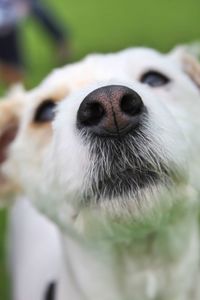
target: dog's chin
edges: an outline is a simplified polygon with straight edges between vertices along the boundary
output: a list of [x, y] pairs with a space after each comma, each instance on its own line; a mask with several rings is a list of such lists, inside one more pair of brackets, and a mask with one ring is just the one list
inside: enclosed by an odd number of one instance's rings
[[177, 172], [175, 169], [171, 169], [164, 159], [157, 154], [163, 152], [158, 150], [149, 138], [147, 138], [145, 134], [141, 129], [136, 132], [130, 133], [124, 136], [108, 137], [95, 136], [88, 132], [84, 132], [83, 137], [88, 144], [91, 164], [88, 170], [84, 185], [84, 202], [91, 203], [98, 203], [104, 201], [114, 201], [114, 199], [139, 199], [143, 190], [154, 190], [159, 186], [168, 187], [173, 179], [177, 177]]

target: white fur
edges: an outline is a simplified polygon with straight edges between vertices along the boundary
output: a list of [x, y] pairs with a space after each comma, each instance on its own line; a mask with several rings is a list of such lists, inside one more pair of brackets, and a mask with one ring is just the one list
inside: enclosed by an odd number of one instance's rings
[[[37, 211], [25, 195], [23, 187], [10, 185], [11, 181], [6, 176], [6, 182], [0, 186], [0, 194], [5, 206], [8, 197], [13, 202], [10, 208], [8, 222], [8, 253], [9, 265], [11, 280], [12, 300], [36, 300], [34, 299], [43, 300], [51, 283], [55, 284], [57, 290], [60, 279], [60, 270], [62, 266], [63, 259], [62, 258], [59, 233], [55, 225], [49, 220]], [[0, 133], [10, 126], [10, 121], [12, 122], [14, 116], [18, 117], [19, 127], [21, 126], [21, 120], [26, 118], [26, 106], [30, 104], [32, 112], [45, 99], [53, 99], [60, 100], [61, 96], [66, 94], [66, 90], [64, 84], [62, 83], [61, 76], [49, 74], [46, 80], [54, 78], [54, 85], [51, 85], [51, 89], [44, 89], [42, 85], [27, 93], [20, 85], [12, 89], [1, 102], [0, 109], [2, 117], [6, 116], [8, 118], [0, 124]], [[43, 150], [43, 147], [51, 134], [50, 124], [49, 126], [42, 126], [31, 129], [29, 133], [35, 138], [32, 142], [32, 149], [38, 154], [34, 157], [37, 163], [37, 158]], [[33, 156], [28, 156], [28, 164], [34, 165], [34, 161]], [[23, 161], [24, 152], [20, 154], [19, 160]], [[60, 75], [64, 73], [60, 69]], [[14, 176], [18, 177], [17, 171]]]
[[19, 197], [11, 208], [9, 222], [9, 230], [8, 234], [9, 242], [9, 262], [11, 271], [12, 287], [12, 291], [13, 299], [18, 300], [36, 299], [43, 300], [50, 284], [54, 283], [58, 284], [61, 265], [61, 251], [59, 235], [55, 225], [33, 208], [30, 202], [24, 197]]
[[[39, 156], [30, 165], [30, 158], [35, 157], [34, 141], [28, 130], [32, 115], [32, 108], [28, 109], [17, 138], [10, 151], [10, 161], [5, 167], [7, 174], [12, 177], [14, 165], [19, 175], [18, 181], [22, 183], [34, 204], [59, 225], [63, 236], [63, 245], [65, 254], [66, 272], [62, 279], [61, 288], [59, 292], [59, 300], [64, 300], [67, 292], [69, 299], [77, 300], [118, 300], [157, 299], [174, 300], [199, 299], [200, 296], [197, 285], [199, 277], [199, 239], [197, 215], [193, 213], [192, 209], [197, 200], [196, 193], [190, 192], [198, 187], [195, 180], [199, 173], [199, 158], [200, 142], [198, 132], [200, 128], [199, 114], [200, 108], [200, 96], [198, 87], [183, 70], [182, 56], [174, 53], [167, 55], [162, 55], [153, 50], [140, 48], [126, 50], [116, 54], [90, 56], [81, 62], [67, 67], [65, 71], [65, 79], [68, 95], [59, 106], [56, 119], [53, 126], [53, 138], [47, 142]], [[174, 181], [169, 190], [161, 184], [140, 189], [136, 195], [132, 192], [127, 195], [120, 195], [116, 198], [108, 199], [101, 196], [97, 203], [94, 195], [88, 208], [84, 207], [84, 193], [90, 186], [92, 180], [98, 180], [94, 171], [97, 163], [104, 167], [108, 176], [110, 165], [106, 153], [102, 152], [101, 162], [97, 162], [90, 152], [90, 147], [76, 126], [76, 119], [78, 108], [85, 97], [97, 88], [113, 84], [120, 84], [135, 90], [141, 97], [148, 111], [148, 118], [142, 132], [143, 136], [138, 139], [140, 150], [144, 155], [150, 165], [159, 172], [160, 162], [165, 164], [169, 170], [175, 170], [180, 182]], [[146, 219], [157, 211], [164, 218], [163, 206], [167, 209], [173, 208], [177, 200], [188, 204], [190, 214], [184, 214], [170, 230], [167, 239], [168, 245], [172, 252], [172, 258], [166, 261], [162, 256], [162, 251], [155, 255], [152, 248], [147, 255], [141, 257], [137, 254], [128, 251], [125, 240], [122, 254], [118, 257], [117, 249], [110, 247], [110, 241], [102, 245], [100, 239], [96, 241], [98, 246], [88, 244], [87, 234], [100, 222], [98, 236], [108, 219], [118, 218], [124, 223], [124, 217], [137, 222], [142, 218]], [[154, 69], [170, 77], [171, 81], [168, 85], [158, 88], [153, 88], [141, 83], [139, 79], [146, 71]], [[120, 168], [126, 167], [128, 158], [124, 156], [122, 152], [117, 163]], [[130, 140], [130, 149], [134, 153], [134, 140]], [[47, 80], [44, 84], [45, 89], [52, 81]], [[92, 220], [91, 227], [86, 224]], [[42, 165], [44, 170], [38, 173]], [[111, 230], [108, 223], [107, 231]]]

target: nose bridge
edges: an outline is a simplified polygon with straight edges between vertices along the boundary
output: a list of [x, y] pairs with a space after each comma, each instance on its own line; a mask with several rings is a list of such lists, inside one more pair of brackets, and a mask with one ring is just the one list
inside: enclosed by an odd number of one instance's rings
[[[105, 112], [104, 125], [105, 128], [116, 128], [118, 131], [118, 126], [119, 120], [118, 120], [120, 113], [120, 100], [123, 96], [123, 92], [117, 85], [115, 89], [114, 90], [112, 85], [106, 89], [99, 89], [97, 93], [95, 95], [96, 101], [101, 104], [104, 109]], [[121, 120], [122, 123], [122, 119]]]
[[[96, 71], [95, 76], [96, 81], [105, 86], [107, 85], [108, 86], [122, 86], [124, 82], [131, 83], [133, 79], [132, 77], [130, 82], [130, 76], [124, 66], [116, 67], [118, 66], [114, 65], [113, 66], [106, 69], [106, 71], [105, 72], [105, 68], [100, 69]], [[104, 84], [105, 82], [105, 85]]]

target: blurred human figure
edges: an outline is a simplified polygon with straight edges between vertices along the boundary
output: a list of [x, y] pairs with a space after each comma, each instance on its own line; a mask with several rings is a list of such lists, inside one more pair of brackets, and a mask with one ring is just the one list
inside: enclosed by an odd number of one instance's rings
[[56, 44], [57, 48], [57, 54], [61, 60], [67, 57], [69, 53], [68, 40], [68, 35], [57, 22], [47, 8], [38, 0], [0, 0], [0, 79], [9, 85], [23, 80], [24, 76], [24, 63], [23, 58], [21, 52], [21, 47], [19, 39], [19, 24], [25, 17], [29, 15], [33, 15], [37, 20], [45, 29], [54, 40]]
[[19, 0], [0, 0], [0, 78], [8, 84], [22, 80], [23, 76], [22, 65], [23, 65], [20, 51], [18, 43], [18, 30], [17, 25], [20, 20], [28, 14], [28, 5], [25, 1]]
[[69, 34], [67, 30], [67, 28], [63, 29], [61, 26], [53, 16], [51, 12], [46, 7], [42, 5], [40, 0], [27, 0], [31, 5], [31, 10], [32, 14], [38, 21], [46, 30], [52, 37], [56, 43], [57, 48], [57, 52], [58, 58], [62, 60], [66, 58], [70, 53], [70, 49], [68, 39], [69, 41]]

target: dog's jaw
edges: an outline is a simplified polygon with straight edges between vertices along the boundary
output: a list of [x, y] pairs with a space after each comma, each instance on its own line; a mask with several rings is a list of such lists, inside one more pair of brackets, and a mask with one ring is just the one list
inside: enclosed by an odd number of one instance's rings
[[[93, 204], [98, 202], [105, 199], [110, 200], [117, 198], [124, 202], [123, 199], [138, 199], [140, 202], [142, 191], [154, 189], [158, 186], [170, 186], [172, 183], [172, 178], [177, 180], [181, 178], [178, 169], [175, 165], [171, 166], [170, 162], [166, 161], [164, 157], [161, 157], [155, 148], [153, 141], [153, 137], [150, 137], [145, 129], [145, 124], [148, 125], [148, 117], [145, 115], [145, 123], [142, 125], [137, 129], [125, 136], [117, 136], [113, 138], [107, 137], [107, 138], [96, 136], [86, 132], [82, 133], [82, 137], [89, 145], [90, 161], [94, 162], [89, 166], [84, 184], [85, 189], [84, 194], [84, 202]], [[160, 144], [156, 146], [160, 149]]]

